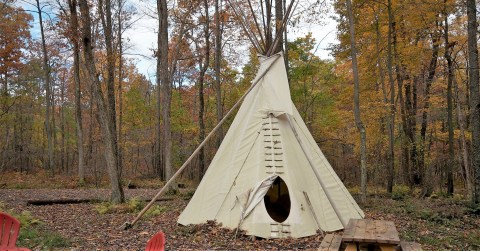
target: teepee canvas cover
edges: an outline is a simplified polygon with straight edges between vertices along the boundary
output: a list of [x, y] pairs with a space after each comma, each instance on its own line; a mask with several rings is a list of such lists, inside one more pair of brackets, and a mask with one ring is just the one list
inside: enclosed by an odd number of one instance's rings
[[262, 78], [246, 97], [223, 141], [190, 202], [177, 221], [183, 225], [204, 223], [211, 219], [229, 228], [239, 228], [248, 234], [265, 238], [302, 237], [316, 234], [317, 230], [332, 231], [343, 229], [348, 220], [363, 218], [364, 214], [342, 183], [317, 145], [291, 100], [289, 87], [283, 57], [280, 53], [267, 58], [263, 56], [257, 78]]

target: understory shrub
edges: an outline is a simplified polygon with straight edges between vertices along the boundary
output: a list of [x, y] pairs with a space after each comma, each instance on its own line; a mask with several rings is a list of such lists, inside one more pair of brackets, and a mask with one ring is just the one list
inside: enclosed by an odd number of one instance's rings
[[410, 191], [410, 189], [408, 186], [402, 185], [395, 185], [393, 188], [392, 195], [392, 199], [395, 200], [401, 200], [405, 199], [408, 195]]

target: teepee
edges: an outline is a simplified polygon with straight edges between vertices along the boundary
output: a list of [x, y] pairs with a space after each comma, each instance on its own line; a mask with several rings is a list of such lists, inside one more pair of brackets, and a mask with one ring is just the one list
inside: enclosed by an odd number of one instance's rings
[[213, 220], [228, 228], [239, 228], [248, 234], [265, 238], [302, 237], [316, 234], [317, 230], [332, 231], [343, 229], [350, 219], [363, 218], [364, 214], [336, 174], [311, 135], [291, 99], [283, 56], [279, 53], [269, 57], [261, 57], [261, 64], [257, 77], [258, 83], [246, 97], [215, 156], [191, 200], [178, 219], [178, 223], [183, 225], [204, 223], [209, 220]]
[[[293, 6], [293, 0], [287, 9], [276, 38], [267, 44], [260, 33], [259, 41], [247, 23], [249, 19], [241, 10], [236, 0], [228, 0], [244, 29], [245, 33], [258, 53], [264, 55], [260, 57], [260, 67], [256, 77], [247, 91], [150, 202], [139, 214], [132, 223], [125, 222], [125, 228], [131, 227], [180, 174], [226, 119], [241, 104], [240, 108], [221, 145], [189, 203], [179, 217], [178, 222], [183, 225], [200, 224], [212, 220], [228, 228], [245, 230], [246, 234], [267, 238], [303, 237], [313, 235], [319, 231], [333, 231], [343, 229], [350, 219], [363, 219], [364, 214], [336, 174], [311, 135], [291, 99], [284, 58], [282, 53], [274, 53]], [[258, 30], [257, 18], [253, 17]]]

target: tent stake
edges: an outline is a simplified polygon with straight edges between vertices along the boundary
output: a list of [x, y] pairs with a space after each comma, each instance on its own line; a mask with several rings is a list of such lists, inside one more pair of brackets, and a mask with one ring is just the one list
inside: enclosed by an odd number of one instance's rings
[[153, 204], [157, 199], [161, 195], [162, 195], [173, 182], [181, 173], [199, 152], [202, 148], [226, 120], [241, 103], [250, 92], [263, 78], [266, 74], [280, 57], [280, 54], [276, 54], [274, 59], [269, 66], [260, 76], [249, 88], [243, 95], [234, 105], [218, 124], [212, 130], [207, 136], [195, 150], [192, 154], [185, 162], [177, 171], [167, 182], [161, 189], [143, 209], [131, 223], [127, 222], [124, 223], [121, 228], [124, 229], [128, 229], [138, 222], [139, 220]]

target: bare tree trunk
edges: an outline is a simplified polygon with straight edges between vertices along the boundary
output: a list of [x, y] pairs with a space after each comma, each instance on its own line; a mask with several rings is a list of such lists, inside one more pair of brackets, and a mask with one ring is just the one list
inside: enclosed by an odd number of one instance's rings
[[18, 118], [18, 112], [15, 112], [14, 114], [13, 123], [14, 121], [13, 128], [13, 163], [14, 169], [18, 169], [18, 165], [17, 160], [18, 162], [17, 147], [16, 147], [18, 144], [18, 126], [16, 122]]
[[[223, 117], [223, 110], [221, 88], [221, 74], [222, 46], [222, 31], [220, 19], [220, 9], [219, 2], [222, 0], [215, 0], [215, 62], [214, 66], [215, 76], [216, 98], [217, 123], [221, 121]], [[223, 129], [219, 128], [217, 135], [217, 147], [219, 147], [223, 139]]]
[[[50, 100], [51, 108], [51, 130], [53, 141], [53, 147], [52, 145], [53, 151], [53, 155], [54, 159], [53, 164], [54, 162], [54, 167], [58, 167], [57, 152], [57, 147], [58, 143], [57, 136], [56, 117], [56, 113], [55, 94], [54, 81], [52, 82], [51, 83], [51, 102]], [[55, 172], [55, 168], [51, 170], [53, 175]]]
[[416, 124], [417, 102], [417, 85], [418, 77], [415, 76], [405, 87], [405, 100], [407, 127], [407, 137], [409, 145], [409, 157], [411, 165], [407, 171], [405, 178], [410, 186], [413, 186], [412, 174], [412, 170], [418, 170], [418, 159], [416, 139]]
[[406, 105], [403, 94], [404, 77], [404, 69], [397, 48], [397, 25], [392, 25], [392, 36], [393, 50], [395, 61], [395, 70], [397, 83], [398, 101], [400, 109], [401, 127], [400, 136], [401, 147], [400, 164], [402, 170], [405, 175], [409, 172], [409, 164], [410, 166], [409, 156], [408, 145], [405, 139], [408, 132], [408, 126], [406, 112]]
[[349, 24], [350, 41], [351, 49], [352, 64], [354, 83], [354, 110], [355, 122], [360, 134], [360, 139], [361, 143], [360, 148], [360, 159], [361, 179], [362, 201], [364, 204], [366, 201], [366, 196], [367, 192], [366, 187], [367, 180], [366, 159], [366, 131], [363, 123], [361, 119], [360, 109], [359, 84], [359, 76], [356, 53], [357, 54], [355, 42], [355, 32], [353, 14], [351, 0], [346, 0]]
[[[210, 22], [208, 8], [209, 8], [207, 0], [203, 1], [205, 12], [205, 22], [204, 26], [205, 44], [205, 52], [204, 56], [200, 58], [199, 64], [200, 70], [198, 82], [199, 108], [198, 121], [199, 119], [199, 141], [201, 142], [205, 139], [204, 104], [204, 86], [205, 74], [208, 69], [210, 60], [210, 32], [209, 28]], [[199, 165], [198, 180], [201, 180], [205, 172], [205, 157], [204, 148], [201, 148], [199, 155]]]
[[[7, 159], [9, 159], [8, 148], [9, 150], [10, 123], [5, 123], [5, 138], [2, 139], [3, 143], [2, 148], [1, 146], [2, 152], [2, 156], [0, 164], [0, 172], [4, 171], [8, 163]], [[8, 84], [8, 71], [5, 71], [0, 74], [0, 76], [3, 75], [3, 86], [1, 92], [1, 96], [3, 99], [2, 106], [7, 108], [8, 104], [9, 93]], [[7, 111], [2, 111], [5, 115], [9, 113], [10, 109], [5, 110]]]
[[462, 110], [460, 104], [463, 102], [461, 102], [458, 84], [454, 81], [455, 92], [457, 104], [457, 112], [458, 122], [460, 130], [460, 138], [462, 157], [461, 157], [463, 164], [465, 172], [465, 176], [467, 191], [469, 198], [472, 199], [473, 197], [473, 187], [471, 173], [470, 165], [468, 155], [468, 150], [466, 141], [465, 130], [465, 118]]
[[107, 111], [108, 108], [105, 102], [99, 80], [96, 71], [91, 32], [91, 22], [88, 3], [87, 0], [80, 0], [79, 2], [81, 17], [83, 21], [82, 32], [83, 52], [85, 60], [87, 75], [92, 85], [94, 99], [98, 110], [98, 118], [105, 146], [105, 155], [112, 193], [111, 194], [111, 201], [114, 203], [120, 203], [124, 202], [124, 194], [121, 186], [117, 169], [117, 163], [115, 143], [114, 141], [115, 137], [112, 132], [111, 127], [112, 122]]
[[393, 28], [394, 22], [392, 10], [392, 1], [388, 0], [388, 6], [387, 4], [388, 12], [388, 20], [389, 24], [388, 29], [387, 44], [387, 69], [390, 86], [390, 115], [388, 125], [389, 144], [389, 148], [387, 172], [387, 192], [391, 194], [393, 189], [394, 175], [394, 164], [395, 160], [394, 151], [394, 134], [395, 112], [395, 86], [393, 77], [392, 48], [391, 42], [392, 38]]
[[64, 173], [66, 173], [66, 163], [65, 156], [66, 152], [65, 137], [65, 115], [64, 111], [65, 97], [65, 82], [66, 80], [65, 75], [65, 71], [63, 71], [63, 76], [61, 80], [61, 94], [60, 92], [61, 97], [60, 116], [60, 121], [61, 141], [61, 168]]
[[446, 58], [447, 62], [448, 73], [447, 78], [447, 118], [448, 128], [449, 160], [446, 166], [447, 168], [447, 194], [451, 196], [454, 191], [453, 176], [453, 167], [455, 163], [454, 158], [454, 139], [453, 116], [453, 106], [452, 87], [454, 75], [453, 68], [453, 61], [451, 56], [453, 49], [453, 45], [449, 45], [449, 32], [448, 17], [446, 8], [447, 0], [444, 0], [445, 7], [444, 18], [444, 38], [445, 46], [444, 57]]
[[272, 17], [272, 4], [271, 0], [266, 0], [265, 3], [266, 20], [265, 39], [265, 50], [267, 50], [271, 47], [273, 42], [272, 33], [271, 21]]
[[[381, 89], [383, 101], [385, 105], [390, 105], [387, 97], [387, 92], [385, 84], [385, 71], [383, 67], [384, 65], [382, 58], [380, 45], [382, 36], [381, 37], [380, 24], [380, 15], [376, 10], [375, 15], [375, 29], [376, 33], [375, 46], [377, 56], [378, 74], [378, 81], [377, 85], [379, 85]], [[382, 128], [381, 133], [383, 134], [385, 131], [383, 127], [383, 124], [385, 120], [385, 117], [379, 117]], [[378, 155], [379, 159], [383, 160], [383, 153], [381, 149]], [[383, 145], [383, 136], [378, 138], [380, 139], [378, 145]], [[385, 162], [382, 162], [379, 163], [381, 167]], [[379, 3], [378, 11], [381, 9], [380, 5]], [[374, 173], [375, 174], [377, 170], [375, 168]], [[371, 180], [375, 180], [373, 176]]]
[[422, 119], [420, 135], [421, 137], [419, 159], [419, 168], [418, 173], [414, 172], [413, 180], [422, 185], [423, 187], [422, 197], [430, 195], [432, 188], [430, 182], [426, 182], [425, 177], [429, 172], [427, 167], [425, 165], [425, 149], [426, 135], [428, 124], [428, 111], [430, 107], [430, 91], [435, 75], [438, 58], [439, 42], [436, 34], [432, 34], [432, 42], [433, 46], [432, 50], [432, 54], [428, 70], [428, 74], [426, 82], [423, 111], [422, 114]]
[[99, 0], [99, 11], [105, 36], [105, 41], [107, 57], [107, 115], [109, 118], [109, 127], [111, 131], [112, 141], [114, 149], [116, 161], [116, 166], [119, 177], [121, 176], [120, 170], [118, 164], [118, 146], [117, 141], [116, 118], [116, 108], [114, 84], [115, 76], [115, 57], [113, 49], [113, 29], [111, 8], [111, 0], [105, 0], [105, 5], [103, 5], [103, 0]]
[[[89, 106], [90, 104], [89, 115], [90, 121], [89, 126], [88, 143], [86, 163], [89, 168], [92, 169], [94, 165], [92, 164], [94, 163], [93, 156], [93, 147], [94, 142], [93, 140], [94, 120], [95, 122], [94, 115], [94, 103], [93, 84], [89, 82], [90, 86], [90, 95]], [[95, 171], [95, 181], [97, 181], [96, 177], [97, 173]], [[85, 64], [86, 63], [82, 64], [85, 65]]]
[[[407, 164], [403, 166], [403, 179], [405, 184], [410, 184], [410, 175], [409, 175], [413, 161], [411, 157], [411, 153], [412, 145], [409, 135], [411, 131], [410, 124], [410, 119], [409, 114], [411, 113], [410, 108], [411, 110], [411, 81], [408, 80], [403, 83], [401, 88], [399, 84], [399, 100], [401, 98], [402, 105], [401, 106], [402, 112], [401, 110], [402, 116], [402, 126], [403, 132], [402, 139], [402, 143], [404, 158]], [[405, 96], [403, 96], [403, 86], [405, 90]]]
[[123, 170], [123, 148], [124, 146], [122, 133], [123, 121], [123, 90], [122, 92], [123, 84], [123, 52], [122, 33], [123, 31], [122, 20], [123, 0], [118, 0], [118, 29], [117, 33], [118, 39], [118, 55], [119, 59], [118, 68], [118, 101], [119, 105], [118, 112], [118, 134], [117, 138], [118, 142], [117, 146], [118, 152], [118, 169], [121, 177]]
[[283, 9], [283, 0], [275, 0], [275, 19], [276, 29], [275, 36], [280, 38], [279, 42], [277, 46], [274, 50], [273, 53], [277, 53], [283, 50], [283, 38], [284, 34], [280, 32], [281, 27], [284, 16]]
[[77, 0], [70, 0], [68, 1], [70, 12], [70, 23], [71, 41], [73, 45], [73, 49], [74, 65], [73, 64], [74, 72], [75, 105], [76, 130], [77, 136], [77, 143], [78, 165], [78, 178], [80, 183], [84, 183], [85, 179], [85, 171], [83, 139], [83, 131], [81, 107], [80, 75], [80, 53], [78, 37], [79, 37], [78, 29]]
[[[199, 77], [198, 82], [198, 86], [199, 108], [198, 115], [199, 137], [199, 142], [203, 141], [205, 137], [205, 129], [204, 102], [204, 82], [205, 72], [208, 66], [206, 68], [200, 61], [201, 68]], [[201, 180], [204, 174], [205, 170], [205, 152], [204, 148], [202, 148], [199, 153], [198, 157], [199, 159], [198, 167], [198, 172], [196, 178], [197, 180]]]
[[[162, 112], [163, 122], [163, 141], [164, 145], [163, 158], [165, 165], [165, 179], [168, 180], [172, 177], [172, 158], [171, 154], [172, 150], [171, 129], [171, 85], [168, 64], [168, 12], [166, 0], [157, 0], [157, 6], [159, 21], [158, 50], [157, 57], [159, 69], [156, 73], [159, 73], [163, 96], [162, 104], [163, 108]], [[176, 184], [172, 184], [169, 188], [171, 190], [177, 190]]]
[[45, 123], [45, 127], [47, 136], [48, 160], [47, 168], [53, 173], [54, 161], [52, 135], [52, 127], [50, 123], [50, 119], [51, 115], [50, 116], [51, 102], [51, 88], [50, 69], [48, 56], [46, 46], [42, 15], [42, 12], [39, 0], [36, 0], [36, 5], [38, 13], [39, 19], [40, 28], [42, 45], [43, 63], [44, 76], [46, 93]]
[[467, 5], [468, 27], [467, 25], [468, 33], [468, 49], [469, 79], [470, 101], [470, 114], [471, 123], [470, 130], [472, 134], [472, 154], [471, 152], [472, 160], [472, 168], [475, 174], [474, 189], [473, 203], [480, 203], [480, 104], [479, 81], [479, 73], [477, 38], [476, 0], [467, 0]]
[[[157, 61], [156, 84], [157, 97], [156, 110], [156, 114], [155, 135], [156, 139], [155, 141], [154, 164], [153, 166], [157, 176], [165, 181], [164, 170], [162, 163], [162, 156], [163, 150], [161, 126], [161, 113], [162, 115], [161, 104], [162, 91], [161, 84], [161, 77], [162, 75], [161, 70], [160, 50], [158, 47], [157, 56]], [[158, 42], [161, 38], [161, 34], [159, 31], [158, 36]]]

